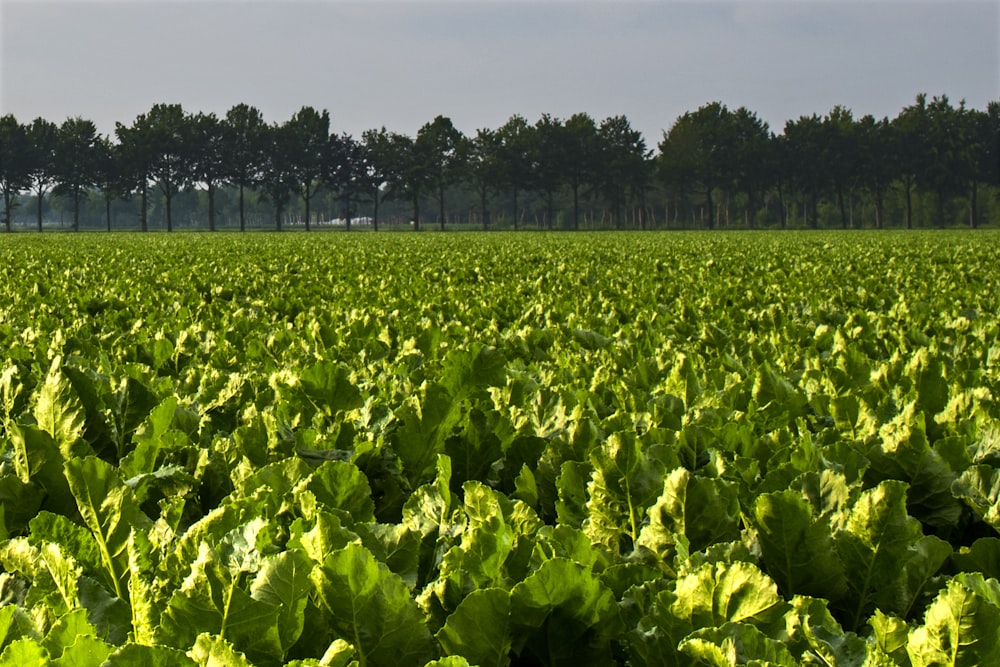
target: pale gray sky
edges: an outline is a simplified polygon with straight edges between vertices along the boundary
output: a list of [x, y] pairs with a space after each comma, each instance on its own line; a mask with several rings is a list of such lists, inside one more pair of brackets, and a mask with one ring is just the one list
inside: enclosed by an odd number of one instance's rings
[[558, 1], [347, 2], [340, 0], [0, 0], [0, 113], [13, 113], [23, 123], [39, 115], [57, 123], [73, 115], [92, 119], [103, 133], [111, 133], [117, 120], [127, 125], [157, 102], [181, 103], [186, 110], [223, 113], [240, 102], [258, 107], [269, 122], [283, 122], [304, 104], [329, 110], [335, 130], [355, 134], [381, 126], [410, 135], [438, 114], [447, 115], [465, 132], [497, 127], [517, 112], [533, 122], [544, 112], [563, 118], [583, 110], [598, 120], [624, 113], [653, 148], [679, 115], [714, 100], [753, 110], [779, 132], [787, 119], [826, 111], [840, 103], [860, 115], [894, 116], [919, 93], [944, 94], [978, 109], [1000, 97], [1000, 2], [951, 0], [785, 1]]

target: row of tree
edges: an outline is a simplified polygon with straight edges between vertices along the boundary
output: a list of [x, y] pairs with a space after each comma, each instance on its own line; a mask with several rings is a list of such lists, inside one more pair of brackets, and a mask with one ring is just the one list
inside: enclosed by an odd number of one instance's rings
[[893, 119], [855, 118], [845, 107], [787, 122], [779, 135], [751, 111], [714, 102], [679, 117], [652, 151], [624, 115], [597, 121], [581, 112], [564, 120], [545, 114], [533, 124], [517, 114], [500, 127], [464, 135], [443, 115], [422, 126], [414, 137], [382, 129], [365, 131], [360, 138], [332, 131], [328, 112], [305, 106], [284, 123], [267, 123], [257, 108], [240, 103], [222, 116], [187, 112], [178, 104], [157, 104], [129, 125], [117, 124], [113, 137], [101, 136], [91, 121], [73, 117], [58, 125], [41, 118], [24, 125], [11, 115], [0, 116], [0, 175], [5, 230], [10, 231], [14, 209], [25, 200], [34, 204], [37, 229], [42, 230], [45, 197], [60, 196], [73, 208], [73, 229], [79, 229], [81, 205], [89, 196], [103, 199], [106, 227], [111, 230], [113, 201], [137, 201], [139, 229], [147, 231], [151, 196], [162, 202], [162, 226], [174, 229], [172, 205], [177, 196], [193, 189], [203, 194], [208, 229], [216, 230], [218, 191], [235, 194], [240, 230], [246, 229], [247, 197], [269, 202], [276, 229], [281, 229], [289, 206], [298, 205], [307, 231], [315, 223], [314, 200], [332, 201], [349, 228], [352, 218], [364, 214], [377, 230], [381, 205], [406, 203], [413, 228], [420, 229], [422, 213], [432, 209], [442, 230], [449, 219], [448, 200], [475, 198], [481, 227], [488, 228], [496, 216], [515, 229], [525, 221], [529, 205], [541, 226], [576, 228], [596, 206], [611, 226], [649, 226], [659, 220], [679, 226], [788, 225], [796, 213], [803, 226], [820, 226], [821, 210], [845, 227], [856, 226], [855, 207], [859, 202], [873, 213], [872, 226], [887, 226], [887, 196], [902, 202], [903, 225], [913, 227], [915, 201], [933, 200], [933, 222], [946, 225], [958, 199], [974, 227], [1000, 210], [1000, 102], [991, 102], [984, 111], [951, 104], [947, 97], [920, 96]]

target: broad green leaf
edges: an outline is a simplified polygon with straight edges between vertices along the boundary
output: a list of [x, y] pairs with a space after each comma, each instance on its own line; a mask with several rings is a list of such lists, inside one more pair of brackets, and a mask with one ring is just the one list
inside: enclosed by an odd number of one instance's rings
[[670, 613], [676, 617], [682, 619], [694, 629], [719, 626], [727, 622], [747, 621], [765, 623], [782, 612], [781, 608], [782, 600], [778, 594], [776, 584], [756, 567], [749, 563], [737, 561], [733, 563], [707, 563], [677, 580], [675, 590], [676, 601], [671, 606]]
[[313, 569], [312, 578], [316, 593], [322, 605], [330, 612], [332, 627], [337, 634], [355, 647], [363, 664], [421, 664], [434, 657], [434, 645], [422, 613], [411, 597], [405, 583], [382, 564], [377, 562], [370, 552], [361, 545], [353, 544], [329, 554], [321, 565]]
[[41, 500], [43, 508], [48, 509], [55, 513], [72, 517], [77, 513], [77, 507], [63, 470], [64, 458], [57, 444], [48, 433], [33, 425], [11, 424], [10, 429], [10, 437], [13, 448], [13, 461], [15, 470], [21, 481], [26, 484], [33, 483], [44, 489], [45, 493]]
[[906, 483], [890, 480], [864, 492], [852, 510], [845, 527], [835, 538], [837, 551], [848, 573], [848, 596], [845, 603], [851, 611], [849, 629], [858, 629], [862, 621], [873, 611], [877, 601], [892, 603], [883, 610], [904, 613], [912, 600], [893, 596], [893, 591], [898, 588], [905, 572], [906, 565], [915, 554], [913, 549], [921, 537], [919, 523], [907, 514], [906, 507]]
[[910, 626], [899, 617], [887, 615], [877, 609], [868, 622], [872, 629], [871, 638], [877, 649], [894, 660], [896, 664], [906, 667], [910, 667], [910, 661], [907, 652], [907, 646], [909, 639]]
[[149, 530], [151, 522], [140, 509], [130, 489], [121, 481], [115, 468], [106, 462], [95, 457], [67, 461], [64, 467], [67, 480], [77, 503], [80, 514], [96, 540], [108, 583], [116, 596], [127, 600], [128, 580], [128, 541], [131, 530]]
[[996, 632], [1000, 624], [1000, 607], [978, 594], [971, 588], [955, 577], [927, 609], [924, 625], [911, 630], [907, 647], [907, 652], [914, 667], [945, 665], [958, 667], [997, 664], [1000, 659], [1000, 635]]
[[540, 568], [514, 587], [510, 593], [512, 630], [514, 641], [513, 651], [526, 660], [539, 661], [543, 664], [567, 664], [571, 661], [581, 665], [605, 665], [610, 659], [610, 643], [620, 636], [624, 628], [613, 593], [590, 571], [578, 564], [563, 558], [554, 558], [543, 563]]
[[341, 461], [325, 461], [310, 475], [303, 486], [297, 487], [307, 489], [313, 493], [317, 501], [330, 508], [347, 512], [355, 522], [367, 523], [374, 520], [374, 503], [367, 477], [352, 463]]
[[801, 593], [838, 601], [846, 591], [847, 584], [842, 563], [834, 550], [829, 522], [815, 517], [810, 504], [800, 493], [790, 490], [759, 495], [748, 517], [757, 532], [765, 568], [787, 598]]
[[403, 466], [403, 472], [414, 488], [430, 477], [439, 454], [443, 454], [445, 442], [461, 419], [460, 401], [447, 387], [434, 383], [425, 385], [419, 394], [409, 398], [395, 410], [395, 414], [399, 427], [392, 433], [391, 444]]
[[1000, 533], [1000, 469], [985, 465], [974, 465], [964, 471], [952, 485], [952, 490], [957, 497], [965, 501], [982, 519]]
[[685, 536], [687, 543], [686, 548], [692, 552], [701, 550], [715, 543], [728, 541], [738, 537], [739, 517], [738, 491], [735, 485], [725, 480], [705, 477], [691, 473], [686, 468], [677, 468], [664, 479], [660, 496], [649, 509], [649, 524], [643, 527], [637, 544], [646, 547], [664, 559], [672, 560], [678, 541], [678, 536]]
[[702, 663], [716, 667], [728, 667], [732, 665], [757, 664], [778, 667], [798, 667], [798, 662], [781, 642], [768, 637], [756, 627], [747, 623], [728, 622], [718, 627], [708, 627], [697, 630], [680, 643], [679, 650], [685, 655]]
[[253, 599], [240, 585], [240, 570], [232, 571], [215, 550], [203, 542], [198, 560], [192, 565], [190, 573], [179, 590], [174, 593], [161, 616], [161, 624], [156, 636], [157, 642], [181, 648], [194, 644], [200, 633], [208, 632], [233, 642], [238, 649], [251, 657], [259, 656], [264, 660], [279, 660], [283, 655], [278, 628], [279, 608], [271, 604]]
[[86, 455], [85, 450], [78, 448], [86, 425], [84, 408], [72, 384], [61, 369], [62, 359], [57, 357], [53, 361], [45, 380], [38, 391], [34, 414], [35, 420], [41, 430], [49, 434], [66, 458]]
[[152, 645], [159, 622], [159, 614], [162, 607], [154, 583], [153, 565], [151, 561], [151, 554], [153, 547], [146, 533], [131, 531], [127, 547], [129, 575], [128, 586], [132, 623], [132, 638], [137, 644]]
[[617, 551], [622, 537], [627, 535], [630, 545], [638, 539], [640, 527], [645, 518], [646, 508], [653, 503], [662, 490], [663, 464], [654, 457], [647, 456], [639, 439], [629, 433], [614, 433], [592, 452], [590, 457], [593, 469], [588, 487], [587, 519], [584, 523], [585, 532], [595, 541]]
[[73, 643], [65, 647], [61, 654], [53, 659], [51, 663], [52, 667], [102, 667], [114, 648], [102, 640], [92, 635], [78, 635]]
[[329, 416], [333, 416], [340, 412], [360, 407], [363, 402], [361, 394], [351, 379], [352, 369], [344, 363], [335, 363], [327, 361], [322, 361], [305, 369], [300, 373], [299, 378], [306, 395], [320, 411]]
[[444, 626], [435, 636], [446, 654], [463, 656], [472, 664], [482, 667], [504, 667], [510, 664], [511, 638], [510, 633], [510, 594], [504, 589], [486, 588], [471, 592], [448, 618]]
[[0, 656], [0, 667], [44, 667], [51, 664], [50, 656], [44, 648], [40, 646], [38, 642], [33, 639], [25, 637], [15, 640], [6, 646]]
[[910, 405], [892, 420], [880, 428], [877, 443], [864, 452], [871, 463], [866, 479], [873, 481], [895, 479], [908, 483], [907, 508], [910, 514], [925, 524], [943, 529], [950, 529], [957, 523], [962, 511], [962, 504], [953, 496], [952, 487], [956, 475], [937, 451], [930, 446], [925, 431], [922, 415], [915, 413], [915, 406]]
[[30, 542], [39, 545], [45, 542], [58, 544], [75, 558], [78, 563], [92, 576], [100, 576], [103, 566], [100, 550], [94, 537], [88, 529], [64, 516], [46, 511], [41, 511], [30, 521]]
[[952, 554], [952, 563], [959, 571], [968, 572], [981, 572], [984, 576], [1000, 580], [1000, 539], [991, 537], [977, 539], [970, 547], [962, 547], [959, 551]]
[[220, 636], [205, 632], [200, 634], [187, 654], [195, 663], [202, 667], [254, 667], [251, 662], [231, 644]]
[[193, 660], [182, 650], [160, 645], [147, 646], [139, 644], [130, 643], [122, 646], [109, 655], [105, 663], [106, 667], [193, 667], [198, 664]]
[[[3, 603], [0, 607], [0, 649], [15, 640], [25, 637], [37, 638], [38, 634], [32, 619], [16, 601], [8, 599], [5, 594]], [[4, 577], [4, 572], [0, 577]], [[0, 583], [0, 588], [4, 587]]]
[[290, 549], [267, 559], [254, 580], [251, 590], [251, 597], [278, 609], [277, 627], [283, 652], [287, 653], [302, 633], [307, 599], [312, 589], [310, 575], [314, 564], [305, 553], [296, 549]]

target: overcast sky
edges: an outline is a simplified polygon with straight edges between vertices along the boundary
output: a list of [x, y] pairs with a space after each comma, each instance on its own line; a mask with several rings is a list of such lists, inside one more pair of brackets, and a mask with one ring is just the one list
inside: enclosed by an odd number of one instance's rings
[[26, 123], [38, 115], [56, 122], [75, 115], [93, 120], [103, 133], [112, 133], [117, 120], [127, 125], [157, 102], [181, 103], [186, 110], [223, 113], [238, 102], [257, 106], [269, 122], [283, 122], [304, 104], [330, 111], [334, 130], [355, 134], [381, 126], [411, 135], [438, 114], [449, 116], [463, 132], [497, 127], [517, 112], [533, 122], [544, 112], [562, 118], [583, 111], [598, 119], [624, 113], [653, 148], [678, 116], [711, 101], [750, 108], [779, 132], [787, 119], [827, 111], [838, 103], [860, 115], [894, 116], [919, 93], [942, 94], [980, 109], [1000, 97], [1000, 1], [939, 0], [933, 3], [895, 0], [839, 1], [558, 1], [347, 2], [338, 0], [103, 0], [0, 0], [0, 110]]

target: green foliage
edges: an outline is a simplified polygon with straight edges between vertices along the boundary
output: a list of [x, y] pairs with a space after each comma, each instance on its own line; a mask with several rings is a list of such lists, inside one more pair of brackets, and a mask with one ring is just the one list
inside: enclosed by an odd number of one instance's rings
[[484, 240], [457, 236], [383, 237], [154, 238], [134, 247], [130, 238], [6, 239], [0, 253], [12, 279], [0, 286], [0, 543], [0, 664], [125, 665], [552, 665], [823, 664], [872, 665], [989, 664], [998, 660], [999, 592], [997, 322], [989, 315], [1000, 245], [954, 235], [899, 237], [714, 237], [539, 236], [530, 242], [499, 234]]

